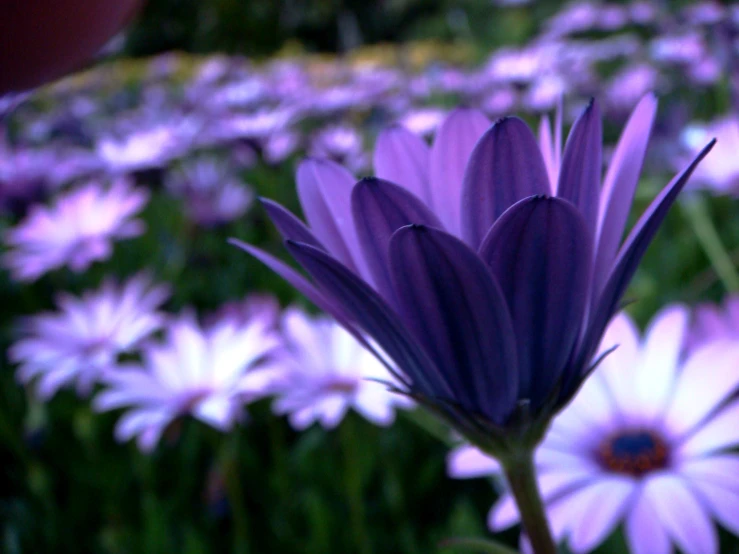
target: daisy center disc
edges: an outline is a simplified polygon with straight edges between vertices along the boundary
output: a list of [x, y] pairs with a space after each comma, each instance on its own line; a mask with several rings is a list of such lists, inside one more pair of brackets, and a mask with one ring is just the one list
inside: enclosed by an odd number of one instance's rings
[[604, 469], [617, 473], [621, 473], [636, 476], [640, 476], [652, 471], [665, 468], [669, 461], [669, 451], [667, 443], [656, 433], [645, 430], [634, 430], [621, 432], [611, 435], [603, 441], [598, 449], [599, 460]]

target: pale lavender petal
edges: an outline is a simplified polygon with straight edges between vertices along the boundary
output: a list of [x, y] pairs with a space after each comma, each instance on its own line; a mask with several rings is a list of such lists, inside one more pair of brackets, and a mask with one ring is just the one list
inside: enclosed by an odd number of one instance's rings
[[734, 402], [720, 412], [706, 423], [700, 426], [680, 445], [679, 450], [680, 455], [685, 457], [702, 456], [721, 450], [732, 448], [739, 445], [739, 402]]
[[514, 408], [518, 391], [516, 379], [516, 341], [504, 297], [484, 262], [462, 241], [440, 230], [414, 225], [397, 230], [390, 241], [389, 254], [392, 276], [401, 312], [410, 327], [445, 374], [455, 394], [454, 398], [465, 408], [477, 411], [497, 423], [502, 423]]
[[482, 112], [467, 108], [458, 108], [450, 113], [440, 127], [432, 147], [430, 162], [430, 177], [432, 208], [449, 232], [457, 234], [460, 228], [460, 219], [461, 193], [465, 170], [471, 153], [478, 140], [491, 124]]
[[662, 474], [648, 479], [644, 485], [643, 494], [645, 498], [655, 509], [660, 520], [671, 537], [685, 554], [715, 554], [718, 549], [717, 533], [704, 507], [700, 501], [681, 478], [666, 474]]
[[466, 169], [462, 188], [461, 209], [464, 216], [461, 222], [462, 237], [473, 249], [477, 249], [493, 224], [504, 211], [523, 198], [538, 194], [546, 194], [550, 192], [546, 168], [534, 136], [526, 123], [514, 116], [498, 120], [478, 141], [471, 155]]
[[596, 261], [594, 269], [594, 286], [593, 297], [597, 298], [609, 274], [619, 248], [639, 178], [657, 108], [657, 101], [653, 94], [647, 94], [637, 105], [625, 126], [610, 162], [600, 195], [600, 199]]
[[739, 389], [739, 343], [725, 341], [706, 344], [687, 359], [681, 371], [665, 416], [665, 420], [672, 432], [678, 434], [688, 433], [719, 407], [722, 401]]
[[602, 123], [598, 104], [593, 100], [581, 116], [577, 119], [570, 132], [564, 151], [557, 189], [557, 196], [569, 200], [577, 207], [584, 219], [590, 234], [594, 237], [597, 223], [602, 163]]
[[391, 236], [397, 229], [410, 224], [422, 224], [440, 228], [441, 224], [438, 219], [421, 200], [403, 188], [390, 182], [374, 178], [366, 178], [357, 183], [352, 194], [352, 211], [357, 233], [367, 265], [376, 283], [376, 288], [388, 302], [395, 306], [396, 302], [389, 270], [388, 247]]
[[688, 458], [684, 460], [678, 460], [679, 465], [677, 466], [676, 471], [693, 481], [701, 481], [711, 483], [725, 487], [737, 492], [739, 492], [739, 455], [732, 454], [714, 455], [698, 458]]
[[393, 182], [401, 186], [413, 194], [429, 206], [431, 205], [431, 199], [429, 187], [429, 170], [430, 148], [419, 136], [399, 124], [386, 129], [378, 136], [374, 152], [374, 167], [376, 176]]
[[656, 509], [642, 491], [632, 505], [626, 519], [625, 529], [628, 545], [632, 554], [671, 554], [672, 548], [668, 534], [661, 522]]
[[549, 194], [555, 195], [559, 171], [558, 162], [558, 153], [555, 153], [554, 141], [551, 130], [551, 124], [548, 116], [544, 115], [540, 120], [539, 131], [539, 145], [547, 172], [549, 188]]
[[563, 199], [539, 196], [525, 199], [516, 204], [500, 217], [488, 234], [480, 248], [480, 257], [489, 265], [505, 296], [515, 329], [519, 360], [520, 398], [531, 398], [534, 411], [541, 406], [561, 378], [566, 378], [564, 371], [579, 334], [587, 303], [592, 253], [592, 242], [582, 217], [573, 205]]
[[334, 162], [320, 159], [307, 159], [299, 165], [296, 175], [297, 192], [307, 221], [318, 240], [342, 263], [354, 271], [358, 270], [357, 258], [359, 254], [358, 243], [351, 215], [350, 196], [356, 180], [345, 168]]
[[492, 475], [500, 473], [501, 469], [497, 461], [477, 448], [470, 445], [463, 445], [456, 448], [448, 454], [446, 459], [448, 476], [455, 478], [467, 478], [488, 477]]
[[735, 490], [728, 489], [722, 484], [703, 481], [698, 481], [691, 484], [703, 502], [709, 509], [720, 523], [735, 535], [739, 533], [739, 493]]

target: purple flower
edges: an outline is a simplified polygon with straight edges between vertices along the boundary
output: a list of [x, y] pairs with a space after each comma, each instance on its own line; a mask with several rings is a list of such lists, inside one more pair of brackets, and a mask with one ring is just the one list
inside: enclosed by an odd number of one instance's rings
[[100, 412], [128, 406], [129, 410], [119, 421], [115, 431], [117, 440], [125, 441], [138, 436], [138, 446], [144, 451], [152, 451], [165, 428], [178, 417], [188, 414], [220, 430], [230, 430], [238, 420], [244, 404], [260, 393], [259, 384], [250, 378], [249, 371], [264, 364], [267, 356], [280, 344], [270, 318], [255, 317], [247, 322], [228, 316], [203, 330], [189, 313], [171, 322], [164, 342], [150, 344], [144, 347], [142, 364], [129, 364], [106, 372], [100, 378], [106, 388], [94, 399], [94, 408]]
[[179, 168], [168, 173], [165, 179], [165, 186], [171, 193], [183, 198], [188, 216], [196, 223], [206, 226], [212, 226], [233, 220], [243, 215], [252, 203], [254, 195], [251, 189], [242, 183], [237, 165], [208, 155], [189, 159], [181, 164]]
[[10, 250], [3, 255], [3, 265], [9, 269], [14, 279], [22, 281], [34, 281], [47, 272], [66, 265], [75, 272], [83, 272], [95, 261], [107, 260], [112, 254], [112, 240], [135, 237], [143, 233], [146, 226], [141, 220], [132, 218], [141, 210], [150, 197], [145, 190], [132, 188], [127, 180], [116, 180], [109, 188], [93, 182], [57, 197], [51, 207], [35, 206], [20, 224], [6, 232], [5, 241]]
[[[684, 130], [680, 138], [685, 151], [692, 153], [697, 151], [699, 143], [709, 136], [713, 136], [717, 138], [716, 148], [696, 170], [693, 181], [698, 186], [705, 187], [718, 194], [737, 194], [739, 190], [739, 161], [736, 156], [739, 151], [739, 117], [733, 116], [729, 116], [704, 124], [692, 124]], [[677, 162], [682, 163], [685, 159], [686, 155], [679, 155]]]
[[357, 129], [346, 125], [330, 125], [320, 130], [313, 138], [309, 150], [309, 155], [316, 157], [334, 160], [353, 171], [359, 171], [366, 168], [368, 164], [368, 160], [363, 148], [363, 141], [362, 136]]
[[562, 139], [543, 126], [544, 156], [527, 124], [514, 117], [499, 120], [492, 127], [479, 111], [458, 108], [442, 124], [431, 149], [417, 136], [397, 125], [379, 136], [373, 160], [378, 177], [356, 181], [348, 171], [332, 162], [308, 159], [297, 168], [298, 192], [310, 229], [278, 204], [265, 200], [266, 209], [286, 240], [287, 248], [315, 281], [315, 286], [265, 252], [248, 245], [241, 246], [275, 270], [360, 339], [367, 333], [403, 373], [397, 377], [411, 396], [435, 411], [473, 441], [501, 451], [511, 426], [517, 428], [531, 447], [553, 414], [568, 402], [598, 361], [592, 360], [601, 338], [642, 256], [667, 211], [709, 145], [693, 163], [661, 192], [619, 248], [657, 106], [651, 95], [640, 102], [622, 134], [601, 188], [601, 123], [597, 104], [592, 102], [573, 126], [561, 159], [557, 147]]
[[49, 399], [63, 386], [76, 382], [79, 394], [87, 396], [103, 370], [116, 365], [119, 354], [132, 352], [142, 340], [160, 328], [163, 323], [163, 315], [156, 310], [169, 296], [168, 286], [153, 286], [149, 278], [139, 274], [120, 287], [109, 280], [97, 291], [84, 293], [81, 299], [65, 294], [58, 298], [58, 311], [31, 316], [22, 322], [21, 329], [23, 336], [9, 350], [9, 358], [20, 366], [16, 376], [23, 384], [37, 379], [36, 390], [40, 398]]
[[325, 317], [311, 318], [297, 307], [286, 311], [281, 321], [286, 350], [278, 363], [269, 371], [270, 394], [277, 396], [273, 406], [277, 414], [289, 414], [289, 422], [294, 428], [303, 430], [316, 421], [326, 428], [334, 428], [343, 418], [351, 407], [373, 423], [383, 426], [390, 425], [394, 420], [394, 407], [408, 408], [411, 404], [408, 397], [390, 392], [386, 383], [393, 385], [399, 384], [385, 366], [350, 334], [334, 321]]
[[709, 303], [698, 305], [694, 311], [693, 321], [687, 339], [686, 349], [691, 352], [710, 342], [718, 340], [730, 340], [739, 341], [739, 295], [732, 295], [719, 306]]
[[[572, 552], [583, 553], [595, 549], [623, 521], [630, 551], [636, 554], [670, 554], [674, 542], [685, 554], [709, 554], [718, 552], [717, 532], [711, 522], [712, 517], [734, 533], [739, 533], [739, 455], [727, 451], [739, 446], [739, 401], [731, 398], [739, 387], [739, 342], [713, 342], [684, 358], [680, 355], [687, 323], [687, 311], [678, 305], [663, 310], [652, 322], [643, 340], [627, 315], [618, 315], [607, 329], [600, 351], [619, 345], [586, 382], [571, 404], [555, 419], [536, 455], [539, 483], [553, 531], [558, 540], [566, 539]], [[448, 459], [450, 475], [457, 477], [472, 477], [499, 472], [495, 462], [474, 448], [463, 447], [453, 452]], [[490, 528], [497, 531], [511, 526], [519, 520], [513, 499], [506, 493], [491, 510], [488, 521]]]

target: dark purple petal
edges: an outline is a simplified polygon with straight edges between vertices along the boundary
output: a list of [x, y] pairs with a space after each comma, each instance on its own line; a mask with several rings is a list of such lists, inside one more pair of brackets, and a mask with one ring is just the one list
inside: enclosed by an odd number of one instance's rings
[[354, 322], [373, 338], [384, 351], [411, 380], [415, 391], [432, 398], [451, 398], [448, 385], [436, 365], [428, 356], [414, 338], [397, 315], [371, 287], [326, 253], [309, 245], [287, 241], [286, 245], [289, 251], [315, 280], [321, 288], [322, 293], [342, 306]]
[[517, 396], [517, 378], [516, 343], [510, 318], [503, 295], [482, 260], [462, 241], [440, 230], [418, 225], [411, 225], [398, 230], [391, 239], [389, 252], [392, 275], [401, 311], [410, 327], [448, 377], [457, 401], [469, 410], [478, 411], [497, 423], [502, 423], [515, 407]]
[[600, 216], [598, 224], [598, 233], [594, 279], [593, 298], [597, 297], [607, 279], [618, 251], [638, 182], [657, 108], [657, 99], [651, 94], [647, 94], [637, 105], [627, 123], [618, 142], [607, 171], [600, 197]]
[[432, 146], [430, 164], [431, 206], [448, 231], [458, 235], [460, 228], [460, 216], [461, 192], [464, 174], [470, 155], [478, 140], [491, 124], [483, 113], [477, 110], [466, 108], [458, 108], [450, 113], [441, 125]]
[[521, 200], [498, 219], [480, 247], [480, 256], [489, 265], [508, 303], [517, 340], [520, 377], [520, 398], [530, 398], [535, 410], [544, 402], [562, 376], [577, 340], [586, 313], [592, 257], [592, 239], [582, 216], [576, 208], [567, 201], [557, 198], [539, 196]]
[[594, 236], [597, 223], [599, 207], [600, 183], [602, 164], [602, 124], [598, 104], [593, 100], [573, 126], [567, 140], [561, 165], [557, 192], [557, 196], [568, 200], [577, 207], [585, 220], [590, 233]]
[[582, 342], [582, 346], [578, 349], [581, 355], [578, 364], [587, 364], [593, 354], [608, 323], [619, 307], [619, 303], [643, 255], [666, 215], [669, 209], [699, 163], [713, 147], [716, 142], [714, 138], [696, 157], [685, 170], [678, 175], [660, 192], [637, 222], [620, 251], [610, 275], [600, 296], [597, 301], [588, 326], [588, 331]]
[[285, 240], [289, 239], [309, 244], [323, 250], [327, 250], [325, 248], [305, 225], [304, 223], [288, 210], [279, 204], [269, 199], [261, 198], [260, 201], [264, 207], [272, 221], [282, 236]]
[[464, 216], [461, 221], [463, 238], [473, 249], [477, 249], [496, 219], [506, 210], [516, 202], [528, 196], [551, 193], [547, 171], [535, 137], [526, 123], [514, 116], [498, 120], [479, 140], [472, 153], [466, 169], [462, 190], [461, 209]]
[[399, 228], [414, 223], [437, 227], [441, 227], [439, 220], [426, 206], [423, 202], [402, 187], [381, 179], [367, 178], [357, 182], [352, 195], [352, 210], [358, 236], [366, 262], [376, 284], [376, 289], [394, 306], [396, 305], [394, 292], [390, 277], [388, 258], [388, 245], [392, 234]]
[[352, 189], [356, 180], [346, 169], [332, 161], [320, 159], [306, 159], [299, 165], [296, 176], [298, 194], [307, 222], [315, 235], [334, 257], [355, 272], [358, 268], [355, 257], [358, 253], [358, 244], [351, 216], [350, 198]]
[[382, 131], [377, 139], [374, 152], [374, 167], [376, 176], [398, 184], [412, 193], [430, 207], [429, 171], [430, 147], [418, 136], [401, 125], [394, 125]]

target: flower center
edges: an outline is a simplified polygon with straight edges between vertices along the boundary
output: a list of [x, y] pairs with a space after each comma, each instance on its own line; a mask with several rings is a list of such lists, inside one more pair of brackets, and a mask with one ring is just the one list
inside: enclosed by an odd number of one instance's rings
[[615, 433], [606, 438], [601, 444], [597, 452], [599, 461], [604, 468], [610, 471], [635, 476], [641, 476], [651, 471], [665, 468], [669, 462], [669, 451], [668, 444], [658, 435], [651, 431], [639, 429]]

